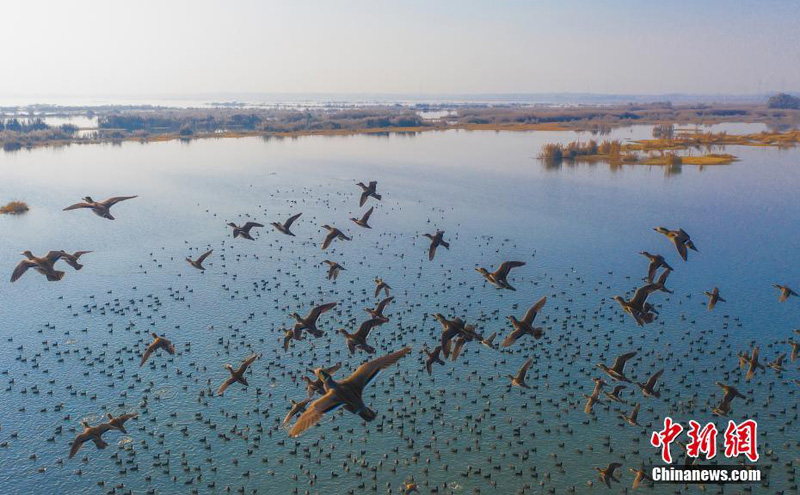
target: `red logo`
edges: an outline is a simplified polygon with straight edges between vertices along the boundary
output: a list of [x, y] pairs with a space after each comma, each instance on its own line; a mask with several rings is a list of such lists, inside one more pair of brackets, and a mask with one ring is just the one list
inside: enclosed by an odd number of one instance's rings
[[[744, 454], [751, 462], [757, 461], [759, 457], [757, 450], [757, 423], [753, 420], [747, 420], [737, 425], [734, 421], [730, 421], [724, 433], [724, 455], [729, 458], [734, 458]], [[703, 454], [707, 460], [715, 457], [717, 453], [716, 443], [718, 432], [717, 428], [712, 422], [702, 426], [695, 421], [690, 420], [688, 434], [690, 441], [686, 448], [687, 455], [696, 458]], [[663, 430], [652, 432], [650, 442], [653, 447], [660, 447], [662, 460], [668, 464], [672, 462], [670, 446], [683, 431], [684, 427], [669, 417], [665, 417]]]

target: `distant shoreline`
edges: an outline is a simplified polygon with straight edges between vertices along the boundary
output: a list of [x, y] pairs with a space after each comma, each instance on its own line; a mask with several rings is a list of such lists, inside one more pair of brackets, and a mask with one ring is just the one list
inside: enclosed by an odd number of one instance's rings
[[[670, 102], [641, 105], [595, 106], [490, 106], [480, 105], [452, 107], [448, 105], [398, 106], [340, 109], [253, 109], [231, 108], [189, 109], [127, 109], [123, 107], [88, 107], [13, 117], [6, 115], [4, 128], [0, 128], [0, 143], [5, 151], [77, 144], [92, 144], [130, 142], [155, 142], [217, 138], [260, 137], [290, 138], [306, 136], [333, 136], [403, 134], [454, 130], [477, 131], [580, 131], [603, 135], [615, 128], [637, 125], [710, 125], [724, 123], [762, 123], [776, 131], [800, 128], [800, 110], [770, 109], [763, 105], [702, 104], [673, 106]], [[96, 128], [79, 127], [68, 122], [70, 118], [96, 121]], [[51, 125], [46, 123], [50, 117], [67, 124]]]

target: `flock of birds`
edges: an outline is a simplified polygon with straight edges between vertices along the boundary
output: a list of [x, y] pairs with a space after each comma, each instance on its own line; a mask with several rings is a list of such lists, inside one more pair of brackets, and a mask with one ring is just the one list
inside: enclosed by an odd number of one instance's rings
[[[372, 357], [403, 337], [396, 335], [376, 342], [374, 332], [393, 318], [388, 312], [396, 298], [390, 285], [383, 278], [376, 278], [373, 296], [376, 302], [363, 309], [368, 316], [353, 333], [343, 328], [335, 332], [341, 335], [349, 357], [354, 358], [364, 352], [370, 359], [359, 364], [348, 377], [340, 379], [334, 377], [342, 367], [342, 362], [331, 365], [320, 361], [308, 367], [309, 376], [298, 377], [306, 385], [306, 396], [291, 399], [286, 404], [288, 411], [276, 427], [286, 427], [289, 437], [297, 437], [316, 425], [327, 415], [340, 408], [368, 423], [376, 420], [380, 415], [368, 405], [367, 390], [379, 374], [412, 353], [412, 346], [404, 344], [377, 357]], [[499, 354], [529, 352], [520, 342], [559, 341], [542, 327], [534, 325], [549, 299], [541, 296], [522, 316], [507, 315], [511, 327], [501, 341], [497, 343], [498, 331], [486, 336], [478, 328], [490, 323], [490, 319], [469, 323], [459, 315], [446, 315], [440, 312], [430, 314], [441, 326], [441, 334], [436, 337], [432, 350], [425, 341], [421, 353], [424, 357], [420, 367], [433, 378], [437, 366], [446, 366], [446, 360], [455, 362], [477, 344]], [[609, 364], [600, 362], [595, 365], [605, 376], [591, 376], [592, 391], [582, 396], [586, 401], [583, 411], [596, 421], [595, 406], [614, 404], [619, 407], [630, 407], [630, 412], [619, 410], [616, 415], [628, 425], [641, 428], [642, 402], [631, 403], [624, 393], [629, 384], [638, 388], [645, 399], [659, 399], [665, 389], [658, 385], [666, 370], [662, 367], [642, 376], [639, 382], [625, 368], [640, 353], [632, 350], [619, 355]], [[657, 322], [660, 310], [647, 299], [657, 293], [674, 294], [665, 284], [673, 269], [663, 256], [642, 251], [649, 262], [645, 284], [635, 290], [632, 297], [613, 296], [621, 308], [639, 327]], [[305, 316], [295, 311], [289, 315], [294, 321], [290, 328], [284, 329], [281, 350], [308, 355], [309, 361], [318, 359], [314, 346], [302, 347], [307, 340], [315, 341], [327, 335], [320, 322], [323, 315], [337, 308], [337, 302], [315, 303]], [[77, 271], [84, 267], [78, 260], [93, 251], [67, 252], [59, 249], [38, 257], [26, 250], [12, 274], [11, 281], [15, 282], [31, 268], [50, 281], [61, 281], [66, 273], [57, 269], [57, 263], [62, 261]], [[87, 421], [71, 443], [69, 458], [73, 458], [85, 443], [91, 440], [99, 450], [108, 446], [102, 435], [115, 431], [126, 433], [125, 422], [139, 417], [138, 411], [116, 415], [108, 414], [106, 420], [92, 426]], [[220, 384], [213, 395], [221, 396], [231, 387], [250, 387], [248, 380], [252, 365], [262, 356], [262, 352], [252, 352], [237, 366], [224, 364], [230, 376]], [[777, 373], [783, 372], [786, 353], [763, 365], [759, 360], [759, 348], [756, 344], [751, 350], [735, 354], [748, 382], [761, 370], [770, 368]], [[510, 279], [513, 270], [526, 266], [525, 261], [504, 261], [494, 269], [481, 267], [474, 268], [485, 280], [499, 290], [517, 291]], [[152, 338], [141, 350], [140, 367], [176, 353], [176, 345], [165, 335], [149, 332]], [[529, 374], [536, 360], [529, 355], [516, 372], [503, 375], [508, 389], [538, 389], [547, 371], [537, 372], [536, 383], [529, 383]], [[98, 202], [89, 197], [63, 210], [88, 209], [98, 216], [112, 221], [111, 206], [138, 196], [122, 196]], [[748, 399], [733, 384], [716, 381], [723, 393], [710, 410], [716, 415], [729, 416], [735, 399]], [[689, 251], [699, 251], [686, 231], [654, 228], [672, 243], [681, 259], [687, 262]], [[266, 227], [258, 222], [249, 221], [243, 224], [228, 223], [234, 239], [255, 240], [254, 229]], [[327, 224], [321, 226], [327, 233], [320, 244], [322, 250], [353, 238], [334, 226]], [[430, 241], [427, 250], [429, 261], [434, 261], [438, 248], [451, 249], [441, 230], [423, 235]], [[613, 482], [619, 482], [616, 472], [624, 464], [613, 461], [606, 466], [596, 467], [601, 481], [610, 488]], [[463, 383], [476, 382], [481, 390], [495, 380], [490, 377], [481, 377], [465, 368], [461, 371], [447, 371], [448, 375], [462, 375]], [[428, 483], [414, 481], [419, 476], [425, 477], [429, 472], [427, 465], [417, 475], [406, 480], [400, 487], [401, 494], [417, 493]], [[362, 190], [358, 206], [363, 207], [371, 198], [380, 201], [376, 180], [367, 184], [357, 183]], [[296, 237], [292, 229], [303, 213], [297, 213], [282, 222], [271, 222], [276, 231], [287, 236]], [[476, 426], [505, 407], [495, 404], [484, 409], [490, 413], [480, 418], [468, 417], [475, 424], [462, 434], [481, 435]], [[326, 259], [321, 262], [327, 266], [327, 280], [335, 282], [345, 268], [341, 261]], [[186, 262], [197, 270], [206, 271], [205, 264], [215, 250], [209, 249], [196, 257], [185, 257]], [[643, 466], [629, 468], [634, 475], [633, 489], [651, 480]], [[370, 219], [375, 207], [370, 207], [362, 216], [349, 219], [358, 227], [371, 230]], [[715, 287], [704, 293], [708, 298], [708, 310], [725, 301]], [[798, 294], [787, 285], [775, 284], [781, 303]], [[491, 485], [496, 484], [491, 472], [470, 469], [465, 476], [480, 475]], [[794, 363], [800, 351], [800, 343], [789, 340], [791, 348], [790, 360]], [[413, 434], [417, 427], [412, 420], [411, 433], [404, 434], [408, 443], [414, 445]], [[199, 402], [207, 403], [211, 394], [200, 392]], [[566, 353], [571, 343], [566, 335], [561, 350]], [[348, 427], [349, 435], [339, 435], [340, 442], [352, 435], [355, 425]], [[395, 415], [408, 417], [412, 413], [405, 407]], [[198, 373], [207, 370], [205, 366], [193, 363]], [[440, 487], [428, 486], [428, 492], [437, 493]], [[432, 399], [432, 392], [415, 389]], [[515, 474], [522, 475], [522, 466], [515, 466]], [[234, 427], [231, 434], [247, 436]], [[521, 463], [529, 457], [529, 453], [520, 456]], [[504, 358], [493, 366], [507, 364]], [[381, 420], [381, 428], [385, 425], [390, 418]], [[611, 392], [603, 388], [614, 383]], [[394, 458], [394, 471], [400, 461]], [[258, 436], [263, 431], [259, 422]], [[416, 404], [407, 408], [427, 406]], [[591, 375], [591, 369], [581, 370]], [[425, 399], [416, 397], [414, 403]]]

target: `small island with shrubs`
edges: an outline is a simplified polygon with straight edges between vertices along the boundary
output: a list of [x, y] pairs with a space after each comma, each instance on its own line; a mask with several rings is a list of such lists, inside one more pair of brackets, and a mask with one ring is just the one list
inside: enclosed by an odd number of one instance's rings
[[5, 205], [0, 208], [0, 214], [4, 214], [17, 215], [22, 214], [29, 211], [29, 206], [25, 202], [19, 201], [11, 201]]

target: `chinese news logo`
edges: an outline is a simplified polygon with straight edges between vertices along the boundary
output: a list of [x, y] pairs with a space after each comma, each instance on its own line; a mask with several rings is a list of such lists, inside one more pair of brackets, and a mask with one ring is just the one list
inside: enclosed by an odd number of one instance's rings
[[[731, 420], [723, 434], [724, 444], [724, 455], [728, 458], [734, 458], [744, 454], [751, 462], [756, 462], [759, 457], [757, 450], [757, 423], [753, 420], [747, 420], [738, 424]], [[686, 448], [686, 452], [689, 457], [697, 458], [702, 454], [709, 460], [717, 456], [717, 440], [718, 430], [714, 423], [708, 423], [701, 427], [700, 423], [690, 420], [688, 434], [690, 441]], [[663, 461], [668, 464], [672, 463], [671, 445], [683, 431], [685, 427], [665, 416], [663, 429], [652, 433], [650, 440], [652, 447], [661, 448], [661, 456]]]

